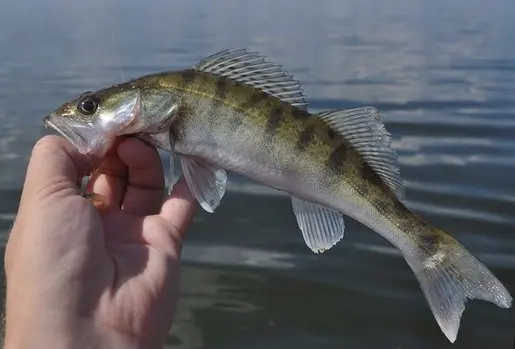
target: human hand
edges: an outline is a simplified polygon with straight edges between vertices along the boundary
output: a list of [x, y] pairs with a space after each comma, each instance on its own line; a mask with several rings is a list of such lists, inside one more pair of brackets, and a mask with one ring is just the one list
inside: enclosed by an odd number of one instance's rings
[[179, 292], [179, 260], [184, 234], [192, 219], [195, 203], [183, 178], [176, 184], [171, 196], [164, 201], [165, 185], [161, 162], [155, 149], [134, 138], [123, 139], [114, 146], [99, 165], [99, 175], [92, 179], [92, 189], [107, 199], [107, 209], [99, 211], [86, 199], [81, 196], [78, 185], [82, 176], [89, 174], [93, 168], [89, 158], [78, 153], [72, 145], [60, 137], [48, 136], [40, 140], [34, 147], [28, 168], [18, 213], [6, 247], [5, 262], [7, 284], [6, 295], [6, 329], [5, 348], [162, 348], [171, 326]]

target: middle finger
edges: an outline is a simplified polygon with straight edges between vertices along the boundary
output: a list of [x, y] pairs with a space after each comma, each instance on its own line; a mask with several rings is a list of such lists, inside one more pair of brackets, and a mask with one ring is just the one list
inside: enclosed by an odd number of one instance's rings
[[121, 207], [126, 190], [128, 179], [128, 169], [124, 162], [119, 157], [117, 153], [117, 148], [121, 141], [121, 139], [116, 141], [114, 145], [110, 149], [102, 159], [98, 167], [91, 176], [88, 185], [92, 190], [92, 192], [104, 196], [107, 201], [107, 206], [112, 207]]

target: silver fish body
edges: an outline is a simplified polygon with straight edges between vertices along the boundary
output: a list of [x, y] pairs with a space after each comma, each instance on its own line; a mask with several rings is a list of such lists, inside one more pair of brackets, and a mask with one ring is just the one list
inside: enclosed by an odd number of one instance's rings
[[192, 116], [179, 124], [173, 133], [181, 135], [175, 141], [174, 153], [191, 156], [225, 169], [242, 175], [273, 188], [286, 192], [298, 198], [324, 206], [346, 214], [377, 231], [395, 245], [405, 239], [405, 233], [393, 224], [369, 201], [364, 198], [352, 185], [341, 180], [341, 174], [327, 167], [313, 166], [314, 160], [319, 154], [306, 152], [302, 153], [295, 151], [296, 140], [281, 138], [274, 139], [257, 124], [252, 121], [252, 116], [228, 106], [221, 102], [213, 102], [212, 99], [199, 97], [184, 97], [181, 102], [189, 106]]
[[131, 134], [172, 153], [179, 157], [184, 176], [193, 195], [207, 212], [214, 212], [224, 196], [227, 178], [225, 170], [235, 172], [291, 195], [292, 208], [306, 245], [315, 252], [322, 252], [334, 246], [344, 235], [344, 215], [352, 217], [384, 237], [400, 250], [417, 279], [439, 326], [450, 341], [455, 342], [466, 300], [475, 298], [490, 301], [503, 308], [511, 307], [512, 297], [499, 280], [479, 261], [458, 242], [442, 230], [432, 226], [413, 213], [404, 203], [405, 196], [396, 153], [391, 146], [391, 140], [376, 109], [371, 107], [328, 111], [315, 114], [308, 112], [299, 83], [284, 73], [279, 66], [267, 62], [260, 55], [242, 50], [220, 52], [203, 60], [192, 69], [149, 75], [99, 91], [83, 95], [65, 104], [44, 120], [86, 153], [102, 153], [117, 135]]

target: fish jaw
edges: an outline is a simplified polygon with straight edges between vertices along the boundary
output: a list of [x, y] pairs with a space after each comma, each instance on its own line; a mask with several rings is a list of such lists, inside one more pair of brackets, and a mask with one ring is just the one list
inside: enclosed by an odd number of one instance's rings
[[43, 119], [43, 123], [48, 127], [50, 127], [56, 131], [76, 147], [79, 153], [103, 156], [115, 140], [115, 136], [108, 133], [92, 124], [85, 123], [73, 120], [74, 119], [65, 119], [54, 113], [48, 115]]

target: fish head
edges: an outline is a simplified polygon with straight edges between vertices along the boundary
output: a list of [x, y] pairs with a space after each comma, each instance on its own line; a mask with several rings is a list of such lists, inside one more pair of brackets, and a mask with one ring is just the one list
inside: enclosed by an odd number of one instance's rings
[[97, 91], [87, 91], [69, 101], [64, 103], [43, 119], [44, 124], [54, 129], [75, 146], [80, 153], [102, 157], [113, 143], [118, 135], [122, 135], [126, 129], [141, 117], [141, 91], [135, 86], [127, 83], [113, 86], [109, 88]]

